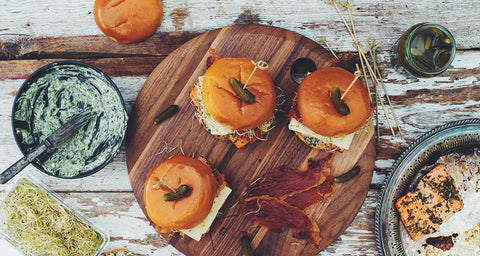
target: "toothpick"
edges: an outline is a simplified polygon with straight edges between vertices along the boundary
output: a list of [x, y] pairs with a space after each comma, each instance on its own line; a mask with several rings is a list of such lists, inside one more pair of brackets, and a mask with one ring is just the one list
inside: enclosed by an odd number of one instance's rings
[[354, 78], [353, 80], [348, 87], [344, 93], [341, 97], [340, 99], [342, 99], [343, 101], [343, 99], [349, 91], [353, 85], [358, 79], [361, 75], [361, 73], [359, 69], [358, 64], [356, 64], [357, 70], [357, 72], [356, 70], [354, 74]]
[[169, 189], [173, 192], [177, 191], [166, 182], [165, 181], [163, 177], [159, 180], [159, 181], [153, 184], [153, 188], [155, 188], [163, 184], [169, 188]]
[[244, 90], [252, 77], [254, 73], [257, 69], [258, 68], [262, 70], [267, 70], [269, 67], [268, 63], [261, 60], [257, 62], [256, 62], [252, 60], [252, 62], [255, 66], [255, 67], [251, 73], [249, 77], [243, 87]]

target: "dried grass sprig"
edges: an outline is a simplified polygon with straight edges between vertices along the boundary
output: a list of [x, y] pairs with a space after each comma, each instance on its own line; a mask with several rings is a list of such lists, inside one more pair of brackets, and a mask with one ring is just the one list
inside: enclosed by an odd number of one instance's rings
[[333, 56], [337, 59], [339, 59], [338, 57], [330, 46], [331, 45], [339, 45], [339, 44], [332, 42], [327, 41], [325, 37], [316, 36], [314, 39], [318, 44], [326, 46], [327, 48]]
[[378, 77], [388, 103], [390, 107], [390, 110], [395, 121], [400, 135], [403, 135], [401, 128], [398, 124], [399, 123], [394, 111], [393, 106], [393, 104], [391, 103], [389, 95], [383, 80], [383, 77], [377, 64], [376, 59], [376, 49], [384, 42], [380, 41], [376, 41], [374, 37], [369, 37], [367, 40], [367, 47], [373, 63], [375, 72], [377, 77]]

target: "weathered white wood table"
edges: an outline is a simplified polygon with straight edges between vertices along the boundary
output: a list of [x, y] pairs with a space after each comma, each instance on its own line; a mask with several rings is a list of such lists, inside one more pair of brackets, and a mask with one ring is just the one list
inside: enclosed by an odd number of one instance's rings
[[[117, 44], [106, 38], [96, 26], [92, 13], [94, 1], [73, 1], [69, 0], [47, 1], [27, 1], [2, 0], [0, 4], [0, 156], [0, 170], [5, 169], [22, 156], [13, 139], [11, 124], [11, 109], [16, 92], [26, 77], [42, 65], [58, 60], [71, 59], [83, 61], [98, 67], [109, 75], [118, 86], [130, 111], [138, 93], [150, 72], [174, 49], [197, 35], [213, 29], [236, 24], [259, 24], [275, 26], [291, 30], [312, 39], [321, 36], [339, 45], [330, 45], [343, 61], [355, 58], [351, 38], [335, 8], [320, 1], [248, 1], [234, 0], [164, 1], [164, 16], [162, 24], [154, 36], [141, 43], [129, 45]], [[364, 42], [371, 36], [384, 43], [377, 49], [377, 60], [382, 71], [388, 92], [403, 131], [403, 136], [391, 134], [385, 116], [379, 116], [380, 136], [376, 147], [377, 153], [376, 167], [368, 195], [359, 213], [346, 232], [319, 255], [377, 255], [374, 228], [374, 216], [377, 198], [386, 174], [396, 159], [415, 138], [437, 126], [452, 121], [480, 116], [480, 20], [478, 16], [480, 9], [476, 0], [457, 1], [407, 1], [352, 0], [353, 16], [360, 42]], [[71, 180], [52, 178], [30, 166], [24, 171], [37, 177], [66, 199], [67, 203], [75, 207], [109, 232], [112, 240], [106, 249], [127, 248], [141, 255], [182, 255], [151, 228], [133, 196], [127, 172], [124, 145], [112, 163], [96, 174], [83, 179]], [[441, 24], [450, 29], [457, 41], [457, 55], [452, 65], [446, 72], [435, 78], [420, 79], [396, 73], [389, 62], [390, 47], [406, 29], [417, 23], [426, 21]], [[7, 186], [1, 185], [0, 191], [4, 191]]]

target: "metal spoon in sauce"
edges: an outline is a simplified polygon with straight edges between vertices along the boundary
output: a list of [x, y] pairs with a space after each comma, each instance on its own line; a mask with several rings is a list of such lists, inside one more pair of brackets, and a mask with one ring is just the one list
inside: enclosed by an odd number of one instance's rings
[[293, 63], [290, 70], [290, 75], [292, 79], [295, 83], [300, 84], [306, 76], [317, 69], [315, 62], [309, 58], [304, 57], [296, 60]]

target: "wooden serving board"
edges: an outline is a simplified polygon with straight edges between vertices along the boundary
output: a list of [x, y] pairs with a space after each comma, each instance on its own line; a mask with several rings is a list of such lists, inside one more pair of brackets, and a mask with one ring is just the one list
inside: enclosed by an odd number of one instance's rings
[[[128, 133], [127, 160], [130, 181], [135, 195], [141, 208], [145, 211], [143, 197], [144, 183], [150, 170], [160, 162], [173, 155], [183, 153], [189, 156], [201, 154], [205, 156], [224, 174], [227, 181], [233, 190], [207, 235], [197, 242], [187, 237], [183, 239], [177, 234], [169, 234], [163, 235], [171, 244], [186, 255], [242, 255], [240, 239], [244, 230], [252, 234], [256, 255], [314, 255], [334, 241], [349, 225], [359, 210], [366, 196], [371, 181], [375, 159], [374, 130], [371, 121], [366, 129], [355, 136], [351, 149], [334, 155], [332, 175], [337, 176], [357, 165], [361, 165], [361, 172], [355, 179], [345, 183], [335, 185], [336, 191], [328, 198], [321, 203], [307, 210], [307, 214], [316, 220], [321, 230], [322, 240], [319, 249], [302, 240], [294, 239], [290, 230], [279, 233], [272, 232], [265, 228], [254, 227], [252, 222], [245, 218], [237, 203], [238, 199], [250, 181], [281, 165], [287, 165], [294, 169], [306, 170], [308, 158], [319, 159], [328, 153], [310, 148], [299, 140], [287, 127], [288, 123], [286, 115], [290, 109], [297, 86], [290, 78], [290, 65], [299, 57], [309, 57], [314, 60], [319, 68], [329, 66], [341, 66], [337, 59], [316, 43], [296, 33], [279, 28], [257, 25], [237, 25], [219, 29], [205, 33], [191, 40], [171, 53], [165, 60], [161, 62], [147, 79], [136, 100], [131, 116]], [[193, 116], [195, 110], [189, 98], [189, 92], [199, 76], [203, 75], [206, 70], [206, 60], [209, 48], [213, 48], [224, 57], [247, 57], [268, 62], [270, 66], [268, 71], [278, 89], [279, 101], [275, 127], [269, 134], [266, 141], [258, 141], [241, 149], [236, 149], [231, 142], [216, 139], [205, 130]], [[179, 105], [179, 110], [173, 117], [158, 125], [153, 124], [154, 117], [171, 104]]]

